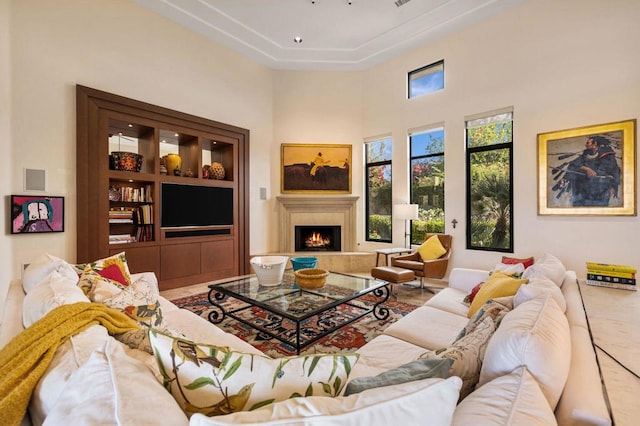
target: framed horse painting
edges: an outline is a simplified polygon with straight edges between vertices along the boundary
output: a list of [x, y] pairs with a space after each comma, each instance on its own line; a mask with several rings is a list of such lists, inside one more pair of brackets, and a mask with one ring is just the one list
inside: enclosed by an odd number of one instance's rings
[[281, 144], [281, 193], [351, 193], [351, 160], [352, 146], [345, 144]]

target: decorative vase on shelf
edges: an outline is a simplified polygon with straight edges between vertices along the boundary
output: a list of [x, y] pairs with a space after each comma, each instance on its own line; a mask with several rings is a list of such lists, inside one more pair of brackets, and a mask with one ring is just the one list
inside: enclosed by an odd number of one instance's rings
[[221, 180], [225, 178], [225, 170], [221, 163], [217, 162], [213, 162], [210, 167], [209, 172], [209, 177], [212, 179]]
[[170, 175], [180, 176], [182, 167], [182, 158], [177, 154], [168, 154], [164, 156], [163, 155], [162, 159], [167, 170]]

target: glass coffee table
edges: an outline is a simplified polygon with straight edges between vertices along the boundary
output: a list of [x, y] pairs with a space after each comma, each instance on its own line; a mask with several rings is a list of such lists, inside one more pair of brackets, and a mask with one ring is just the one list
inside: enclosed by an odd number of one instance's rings
[[261, 286], [255, 275], [231, 281], [209, 285], [208, 298], [214, 309], [208, 315], [210, 323], [218, 324], [228, 316], [253, 328], [294, 348], [296, 353], [325, 336], [349, 324], [370, 313], [380, 320], [388, 319], [390, 312], [383, 304], [389, 299], [390, 291], [387, 282], [374, 279], [332, 272], [328, 275], [325, 287], [308, 291], [297, 286], [293, 270], [286, 270], [281, 284], [274, 286]]

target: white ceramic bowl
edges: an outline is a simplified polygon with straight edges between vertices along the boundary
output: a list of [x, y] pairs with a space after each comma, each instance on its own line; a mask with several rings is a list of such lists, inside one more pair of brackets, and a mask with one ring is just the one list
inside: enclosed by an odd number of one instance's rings
[[252, 267], [257, 276], [260, 285], [271, 286], [279, 285], [282, 281], [285, 268], [288, 261], [288, 256], [258, 256], [253, 258], [249, 261]]

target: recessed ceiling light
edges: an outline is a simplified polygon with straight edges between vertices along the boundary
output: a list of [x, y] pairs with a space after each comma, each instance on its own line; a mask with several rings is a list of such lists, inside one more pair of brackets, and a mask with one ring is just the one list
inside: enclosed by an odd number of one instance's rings
[[174, 136], [177, 137], [180, 135], [178, 133], [174, 133]]
[[134, 127], [133, 126], [133, 124], [129, 123], [128, 126], [130, 128]]
[[293, 38], [293, 41], [298, 44], [302, 43], [302, 37], [298, 36], [297, 36]]

